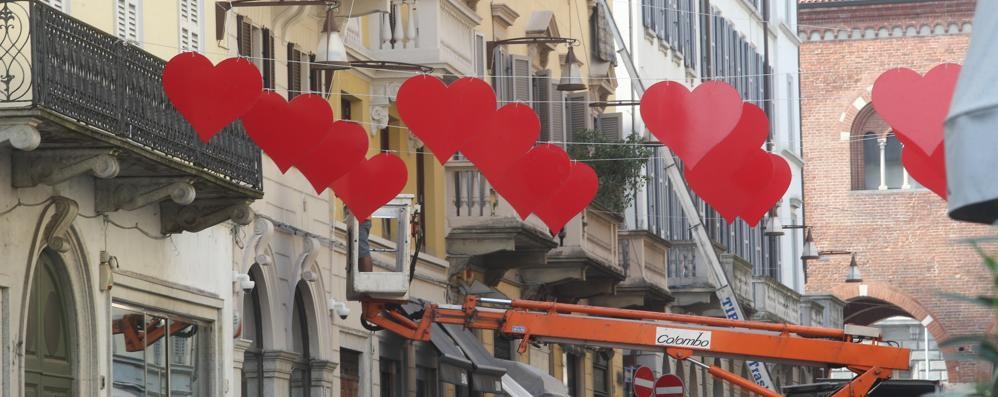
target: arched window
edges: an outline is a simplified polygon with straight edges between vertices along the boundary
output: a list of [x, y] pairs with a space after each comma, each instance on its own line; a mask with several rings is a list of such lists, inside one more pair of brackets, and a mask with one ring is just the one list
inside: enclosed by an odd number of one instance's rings
[[28, 320], [25, 346], [25, 390], [44, 391], [49, 393], [70, 395], [76, 393], [73, 386], [75, 373], [72, 332], [75, 328], [68, 313], [73, 307], [65, 295], [69, 290], [58, 276], [65, 271], [57, 268], [54, 257], [46, 252], [39, 259], [32, 282], [28, 305]]
[[292, 313], [292, 324], [293, 352], [297, 357], [292, 365], [291, 386], [291, 397], [309, 397], [312, 383], [311, 356], [309, 333], [309, 321], [305, 304], [304, 291], [307, 287], [302, 280], [296, 289]]
[[261, 314], [260, 285], [259, 269], [254, 265], [249, 274], [251, 280], [255, 282], [257, 287], [244, 294], [242, 332], [242, 338], [252, 341], [244, 354], [244, 364], [242, 372], [242, 397], [249, 397], [263, 396], [264, 385], [263, 338], [263, 323]]
[[856, 116], [850, 136], [852, 186], [853, 190], [869, 190], [910, 189], [912, 184], [901, 163], [901, 155], [902, 145], [888, 125], [873, 109], [872, 105], [868, 105]]

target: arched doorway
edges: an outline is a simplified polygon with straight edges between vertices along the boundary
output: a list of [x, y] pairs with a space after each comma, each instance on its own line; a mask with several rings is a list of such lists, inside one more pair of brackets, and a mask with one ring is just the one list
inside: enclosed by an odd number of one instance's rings
[[308, 286], [305, 281], [300, 281], [296, 287], [292, 313], [292, 352], [295, 356], [292, 366], [291, 383], [291, 397], [311, 397], [312, 375], [312, 356], [313, 342], [311, 338], [311, 325], [310, 312], [307, 305], [311, 302]]
[[38, 261], [28, 296], [28, 311], [25, 344], [25, 377], [24, 390], [26, 396], [75, 396], [74, 387], [76, 370], [74, 352], [75, 343], [73, 331], [76, 327], [69, 312], [74, 306], [70, 299], [68, 284], [60, 276], [65, 271], [59, 271], [61, 264], [50, 252], [43, 252]]
[[257, 265], [253, 265], [249, 273], [249, 277], [257, 286], [243, 296], [243, 305], [242, 338], [250, 340], [251, 344], [244, 353], [244, 364], [242, 370], [242, 397], [258, 397], [264, 395], [264, 342], [264, 333], [261, 296], [262, 280], [262, 273]]

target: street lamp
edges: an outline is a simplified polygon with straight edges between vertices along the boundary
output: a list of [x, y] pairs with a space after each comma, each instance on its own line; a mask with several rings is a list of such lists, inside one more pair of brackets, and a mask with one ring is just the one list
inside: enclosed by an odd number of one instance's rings
[[[783, 228], [795, 228], [793, 227], [784, 227], [780, 218], [777, 214], [775, 208], [770, 210], [768, 214], [768, 218], [764, 228], [764, 235], [772, 237], [780, 236], [784, 235]], [[790, 226], [795, 226], [793, 225], [787, 225]]]
[[845, 282], [849, 283], [862, 282], [862, 280], [858, 266], [855, 254], [852, 254], [851, 260], [850, 262], [848, 275]]
[[311, 68], [319, 70], [340, 70], [350, 68], [349, 61], [344, 42], [335, 21], [335, 8], [329, 8], [326, 12], [325, 18], [319, 40], [315, 61], [311, 63]]
[[811, 228], [807, 226], [801, 258], [805, 260], [812, 259], [820, 259], [820, 254], [814, 241], [811, 232]]
[[556, 87], [558, 91], [578, 91], [587, 88], [581, 74], [581, 63], [574, 53], [573, 47], [578, 44], [578, 40], [571, 38], [543, 36], [529, 36], [527, 37], [518, 37], [488, 42], [486, 50], [489, 55], [488, 63], [492, 65], [492, 58], [496, 47], [500, 45], [527, 44], [527, 45], [544, 44], [568, 44], [569, 48], [564, 62], [562, 65], [562, 75]]

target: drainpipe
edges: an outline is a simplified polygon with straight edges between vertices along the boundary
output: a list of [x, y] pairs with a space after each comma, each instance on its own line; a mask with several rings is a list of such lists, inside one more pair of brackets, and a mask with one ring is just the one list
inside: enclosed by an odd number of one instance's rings
[[[772, 77], [768, 71], [770, 70], [769, 55], [769, 6], [770, 0], [763, 0], [762, 4], [763, 22], [763, 47], [764, 51], [763, 58], [764, 63], [763, 68], [764, 100], [764, 109], [767, 115], [770, 115], [773, 107], [771, 99], [772, 95], [771, 88]], [[767, 151], [772, 151], [773, 147], [773, 129], [771, 126], [769, 136], [767, 140]], [[772, 127], [772, 119], [770, 123]]]

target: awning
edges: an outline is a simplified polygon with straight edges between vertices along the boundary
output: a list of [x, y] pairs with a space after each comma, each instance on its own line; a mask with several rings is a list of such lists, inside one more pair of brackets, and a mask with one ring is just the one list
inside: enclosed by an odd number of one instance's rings
[[498, 362], [482, 345], [473, 333], [460, 325], [446, 324], [442, 326], [470, 360], [475, 368], [472, 374], [472, 390], [485, 393], [499, 393], [503, 391], [501, 378], [507, 372]]
[[[527, 364], [508, 360], [497, 360], [507, 371], [507, 376], [512, 378], [513, 383], [518, 387], [517, 391], [523, 390], [528, 394], [520, 394], [524, 396], [541, 397], [570, 397], [567, 388], [561, 381], [534, 367]], [[511, 396], [519, 397], [510, 390], [506, 390]]]
[[947, 175], [949, 215], [953, 219], [994, 225], [998, 219], [998, 178], [993, 174], [998, 167], [998, 93], [993, 89], [998, 83], [998, 54], [993, 51], [993, 39], [998, 36], [998, 1], [978, 1], [969, 50], [958, 81], [945, 126], [945, 151]]
[[474, 369], [473, 364], [469, 361], [442, 327], [440, 324], [433, 324], [431, 331], [431, 342], [440, 354], [439, 359], [439, 364], [437, 369], [440, 381], [456, 385], [467, 386], [469, 383], [467, 374]]

